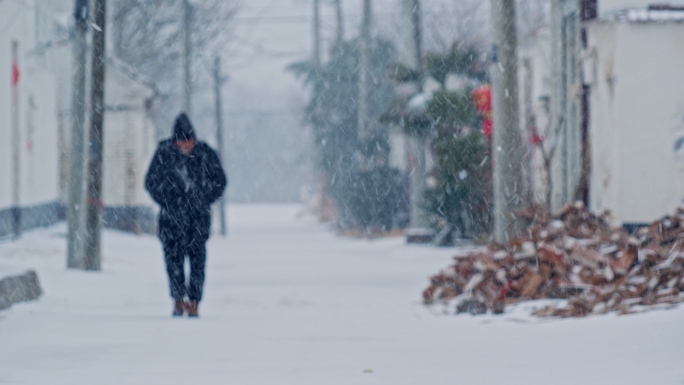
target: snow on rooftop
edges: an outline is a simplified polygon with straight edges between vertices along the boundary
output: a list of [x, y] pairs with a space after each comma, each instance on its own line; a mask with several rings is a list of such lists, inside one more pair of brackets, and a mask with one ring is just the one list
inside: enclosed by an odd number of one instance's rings
[[608, 14], [600, 19], [604, 21], [646, 23], [659, 22], [684, 22], [684, 7], [664, 6], [650, 6], [646, 8], [630, 8], [621, 10]]

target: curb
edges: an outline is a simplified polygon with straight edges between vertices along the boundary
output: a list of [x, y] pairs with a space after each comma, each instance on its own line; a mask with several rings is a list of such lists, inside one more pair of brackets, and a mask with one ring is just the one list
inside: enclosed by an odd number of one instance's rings
[[0, 280], [0, 310], [6, 309], [17, 303], [32, 301], [37, 299], [43, 294], [37, 274], [33, 269], [21, 275], [11, 276]]

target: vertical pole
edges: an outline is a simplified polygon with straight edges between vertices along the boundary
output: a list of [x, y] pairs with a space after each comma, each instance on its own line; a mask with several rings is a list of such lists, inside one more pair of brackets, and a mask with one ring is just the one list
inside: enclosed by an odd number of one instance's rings
[[371, 19], [372, 15], [371, 0], [363, 0], [363, 12], [360, 39], [360, 58], [359, 81], [358, 119], [358, 130], [362, 143], [366, 141], [370, 134], [369, 130], [368, 97], [368, 81], [369, 59], [369, 49], [371, 29]]
[[531, 58], [524, 58], [521, 62], [523, 69], [523, 84], [522, 89], [523, 99], [522, 103], [523, 117], [523, 131], [522, 129], [524, 172], [525, 188], [524, 192], [525, 196], [526, 204], [530, 205], [534, 205], [534, 193], [535, 189], [534, 172], [533, 145], [531, 141], [535, 123], [533, 107], [532, 94], [534, 70]]
[[[414, 49], [415, 62], [416, 68], [421, 75], [421, 81], [422, 79], [422, 34], [422, 17], [420, 0], [411, 0], [411, 14], [412, 34]], [[422, 91], [422, 80], [419, 86], [421, 93]]]
[[[583, 84], [582, 88], [581, 105], [581, 151], [582, 155], [581, 162], [581, 173], [579, 179], [579, 185], [575, 195], [574, 199], [583, 201], [588, 207], [589, 203], [591, 163], [590, 131], [590, 96], [591, 88], [589, 85]], [[581, 15], [581, 20], [583, 23], [597, 18], [598, 14], [598, 4], [597, 0], [582, 0], [580, 9]], [[581, 34], [582, 48], [586, 50], [588, 47], [588, 31], [586, 27], [582, 26]], [[584, 83], [584, 75], [582, 72], [582, 82]]]
[[313, 0], [313, 59], [315, 67], [319, 69], [321, 62], [321, 47], [320, 24], [320, 0]]
[[[216, 134], [219, 158], [223, 166], [225, 165], [224, 161], [225, 157], [223, 130], [222, 107], [222, 85], [224, 80], [221, 73], [221, 61], [220, 56], [215, 57], [214, 70], [214, 83], [215, 99], [216, 121]], [[220, 199], [219, 203], [220, 213], [220, 229], [221, 235], [225, 237], [227, 234], [225, 194]]]
[[517, 35], [516, 22], [515, 0], [491, 0], [493, 32], [496, 55], [492, 68], [492, 78], [495, 92], [493, 101], [494, 117], [494, 139], [493, 143], [494, 165], [494, 217], [495, 223], [494, 236], [496, 241], [505, 242], [518, 236], [522, 230], [523, 221], [515, 214], [524, 207], [524, 182], [522, 169], [523, 159], [523, 149], [520, 130], [520, 116], [518, 98]]
[[87, 193], [84, 246], [84, 269], [89, 270], [101, 270], [101, 218], [103, 206], [101, 195], [102, 190], [103, 146], [103, 127], [105, 107], [104, 92], [105, 87], [106, 53], [105, 48], [106, 26], [106, 0], [94, 0], [93, 15], [94, 29], [93, 27], [91, 74], [92, 78], [91, 93], [91, 117], [89, 134], [88, 153]]
[[[426, 231], [429, 226], [428, 219], [424, 209], [423, 194], [426, 187], [426, 141], [422, 138], [408, 138], [409, 142], [409, 158], [411, 211], [410, 215], [411, 221], [408, 241], [412, 243], [418, 243], [427, 242], [429, 237], [425, 238], [427, 233]], [[418, 86], [419, 92], [423, 92], [423, 79], [422, 26], [422, 17], [420, 0], [408, 0], [407, 6], [412, 29], [411, 32], [411, 39], [413, 50], [413, 56], [414, 66], [420, 75]]]
[[71, 138], [69, 184], [67, 216], [68, 226], [67, 268], [83, 268], [82, 239], [82, 223], [84, 164], [84, 142], [86, 115], [86, 73], [87, 51], [86, 40], [88, 29], [89, 6], [87, 0], [75, 0], [74, 17], [75, 22], [73, 43], [73, 66], [71, 124]]
[[[549, 208], [552, 212], [559, 207], [563, 202], [560, 195], [560, 191], [563, 191], [562, 174], [562, 165], [565, 161], [561, 147], [565, 145], [562, 141], [562, 130], [566, 123], [563, 93], [563, 61], [561, 56], [564, 52], [563, 33], [563, 1], [553, 1], [551, 4], [551, 52], [551, 84], [550, 117], [552, 126], [555, 132], [553, 138], [550, 138], [554, 143], [556, 150], [548, 168], [549, 178], [553, 186], [547, 186], [549, 202], [548, 201]], [[555, 125], [560, 125], [556, 130]]]
[[186, 114], [192, 119], [192, 87], [191, 66], [192, 62], [191, 58], [192, 54], [191, 37], [191, 28], [192, 10], [190, 0], [183, 0], [183, 26], [184, 30], [183, 34], [184, 38], [183, 66], [184, 76], [184, 102], [183, 106]]
[[12, 136], [12, 205], [12, 220], [14, 236], [18, 238], [21, 234], [21, 214], [20, 203], [21, 168], [20, 164], [21, 150], [21, 136], [19, 118], [19, 85], [20, 81], [19, 62], [19, 45], [17, 41], [12, 41], [11, 51], [12, 57], [12, 72], [11, 93], [12, 97], [11, 112]]
[[[583, 16], [580, 1], [576, 0], [553, 1], [551, 6], [552, 34], [552, 76], [553, 74], [552, 113], [553, 121], [561, 122], [559, 136], [556, 140], [560, 146], [559, 159], [552, 161], [559, 171], [554, 175], [559, 181], [554, 181], [555, 190], [553, 194], [554, 199], [553, 206], [557, 208], [573, 199], [580, 180], [581, 170], [581, 82], [579, 61], [582, 35], [580, 21]], [[589, 14], [596, 11], [595, 6], [592, 2], [586, 2]]]
[[336, 37], [336, 41], [339, 43], [343, 41], [344, 37], [344, 21], [342, 5], [342, 0], [335, 0], [335, 7], [337, 23]]

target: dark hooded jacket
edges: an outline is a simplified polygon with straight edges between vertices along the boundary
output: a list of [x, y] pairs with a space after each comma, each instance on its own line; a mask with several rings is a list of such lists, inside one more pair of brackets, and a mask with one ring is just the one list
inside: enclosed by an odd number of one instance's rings
[[185, 155], [174, 145], [175, 137], [161, 142], [154, 156], [145, 180], [145, 187], [152, 197], [161, 207], [159, 218], [159, 236], [163, 242], [175, 241], [180, 242], [205, 241], [209, 238], [211, 220], [210, 205], [221, 197], [227, 185], [227, 179], [218, 156], [206, 143], [198, 141], [190, 155]]

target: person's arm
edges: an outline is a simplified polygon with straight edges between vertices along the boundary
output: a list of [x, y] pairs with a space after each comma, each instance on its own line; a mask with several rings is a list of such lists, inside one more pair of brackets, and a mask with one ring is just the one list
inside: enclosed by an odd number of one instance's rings
[[207, 204], [211, 204], [218, 200], [223, 194], [227, 185], [227, 178], [217, 154], [210, 148], [208, 148], [206, 161], [205, 165], [207, 169], [207, 177], [203, 184], [202, 189], [204, 199]]
[[172, 201], [178, 197], [180, 193], [179, 185], [176, 182], [177, 177], [171, 171], [173, 166], [169, 164], [171, 160], [164, 156], [163, 152], [159, 149], [157, 149], [150, 166], [145, 179], [145, 187], [154, 201], [164, 208], [168, 208]]

